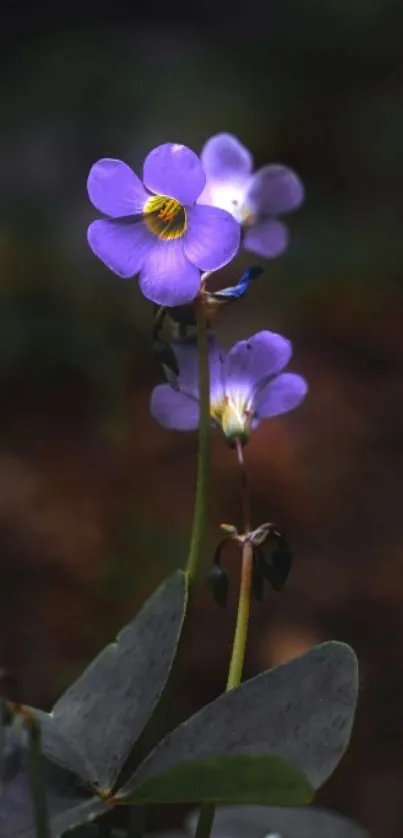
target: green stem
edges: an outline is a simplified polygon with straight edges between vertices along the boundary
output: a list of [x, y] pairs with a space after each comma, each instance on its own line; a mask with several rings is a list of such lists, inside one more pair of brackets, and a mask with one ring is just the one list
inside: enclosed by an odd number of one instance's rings
[[199, 431], [198, 458], [196, 492], [190, 547], [186, 567], [190, 587], [193, 587], [197, 574], [198, 567], [205, 551], [207, 502], [208, 494], [208, 484], [210, 468], [210, 383], [208, 349], [206, 321], [202, 302], [198, 302], [197, 307], [197, 328], [198, 370], [200, 412]]
[[50, 838], [50, 830], [47, 807], [46, 792], [41, 751], [41, 734], [39, 726], [34, 718], [30, 717], [26, 719], [26, 725], [29, 737], [29, 747], [28, 751], [29, 765], [29, 770], [34, 816], [36, 838]]
[[249, 541], [245, 541], [243, 545], [242, 554], [242, 559], [241, 582], [236, 625], [227, 684], [227, 691], [235, 688], [241, 683], [247, 639], [250, 612], [253, 554], [252, 545]]
[[[250, 541], [244, 540], [242, 546], [242, 563], [240, 589], [235, 632], [227, 682], [226, 691], [232, 690], [241, 683], [248, 633], [252, 586], [253, 548]], [[244, 536], [250, 532], [250, 513], [249, 492], [241, 442], [237, 441], [236, 447], [241, 474], [243, 522]], [[196, 830], [195, 838], [209, 838], [214, 820], [215, 806], [211, 804], [203, 804], [201, 808]]]
[[[207, 330], [202, 298], [196, 304], [197, 344], [198, 354], [198, 374], [200, 413], [196, 493], [189, 551], [186, 567], [190, 592], [193, 592], [199, 565], [205, 551], [208, 484], [210, 469], [210, 385]], [[177, 669], [178, 653], [161, 700], [149, 726], [144, 733], [139, 748], [139, 758], [146, 755], [156, 743], [162, 734], [169, 702], [171, 698], [173, 679]], [[148, 807], [131, 807], [129, 833], [130, 838], [141, 838]], [[161, 309], [158, 310], [157, 317], [161, 316]], [[180, 644], [182, 644], [184, 634], [182, 633]]]

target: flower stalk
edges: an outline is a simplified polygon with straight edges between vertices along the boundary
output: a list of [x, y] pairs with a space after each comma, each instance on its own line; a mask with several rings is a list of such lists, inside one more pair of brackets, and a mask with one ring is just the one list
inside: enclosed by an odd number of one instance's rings
[[[194, 590], [199, 566], [205, 551], [208, 491], [210, 468], [210, 384], [207, 327], [203, 298], [201, 295], [196, 302], [196, 315], [199, 389], [200, 395], [200, 414], [196, 490], [192, 527], [189, 551], [185, 569], [188, 577], [189, 591], [190, 596]], [[155, 744], [162, 733], [167, 711], [172, 695], [173, 680], [177, 670], [178, 655], [173, 666], [162, 698], [141, 743], [140, 754], [146, 754]], [[129, 832], [130, 838], [139, 838], [143, 835], [147, 812], [147, 806], [142, 807], [132, 807]], [[161, 308], [156, 316], [161, 316]]]
[[236, 625], [227, 684], [227, 691], [232, 689], [239, 685], [241, 681], [246, 648], [250, 610], [252, 587], [253, 553], [252, 542], [247, 537], [250, 533], [250, 511], [249, 492], [242, 445], [238, 438], [236, 442], [236, 450], [241, 473], [243, 523], [244, 539], [242, 545], [242, 560], [240, 589]]

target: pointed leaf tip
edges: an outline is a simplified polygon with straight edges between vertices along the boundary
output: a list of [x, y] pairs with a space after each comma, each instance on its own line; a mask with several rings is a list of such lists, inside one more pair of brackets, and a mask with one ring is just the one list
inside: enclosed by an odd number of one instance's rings
[[[98, 655], [81, 676], [56, 703], [51, 714], [61, 740], [65, 740], [70, 750], [74, 749], [77, 755], [76, 767], [86, 781], [107, 789], [112, 788], [124, 763], [155, 708], [165, 684], [174, 659], [185, 613], [187, 594], [187, 580], [183, 571], [177, 571], [162, 585], [145, 604], [135, 619], [121, 630], [115, 642], [110, 644]], [[64, 760], [63, 748], [57, 753], [57, 743], [53, 740], [52, 758]], [[72, 759], [69, 753], [68, 766], [72, 767]]]

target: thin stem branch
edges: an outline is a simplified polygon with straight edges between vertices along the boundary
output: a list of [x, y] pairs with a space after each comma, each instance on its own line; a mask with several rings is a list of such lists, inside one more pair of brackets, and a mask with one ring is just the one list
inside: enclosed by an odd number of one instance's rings
[[251, 529], [250, 520], [250, 495], [244, 459], [242, 444], [238, 438], [235, 444], [238, 461], [240, 467], [241, 483], [242, 514], [242, 525], [244, 534], [249, 533]]
[[198, 301], [197, 306], [197, 331], [199, 394], [200, 410], [198, 456], [196, 491], [192, 530], [189, 553], [186, 566], [190, 587], [194, 585], [199, 565], [205, 551], [206, 533], [206, 519], [208, 492], [208, 485], [210, 469], [210, 383], [208, 349], [206, 321], [202, 301]]

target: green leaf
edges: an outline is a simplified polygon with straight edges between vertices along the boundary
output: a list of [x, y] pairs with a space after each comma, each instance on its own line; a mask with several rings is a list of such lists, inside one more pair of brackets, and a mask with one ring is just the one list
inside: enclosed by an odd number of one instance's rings
[[84, 780], [103, 789], [112, 788], [132, 748], [155, 709], [164, 687], [174, 659], [185, 612], [187, 592], [185, 573], [177, 570], [145, 604], [136, 618], [120, 632], [115, 642], [107, 646], [89, 666], [78, 680], [66, 691], [53, 708], [51, 716], [54, 725], [46, 723], [43, 738], [43, 751], [51, 759], [79, 773]]
[[[254, 806], [243, 807], [219, 807], [215, 812], [214, 822], [211, 834], [212, 838], [222, 838], [227, 835], [233, 838], [259, 838], [277, 835], [286, 838], [370, 838], [369, 833], [356, 823], [335, 812], [311, 807], [299, 808], [289, 808]], [[195, 835], [198, 818], [198, 812], [192, 812], [186, 820], [186, 834], [191, 836]]]
[[166, 736], [153, 750], [121, 791], [123, 795], [134, 792], [135, 788], [154, 776], [164, 774], [174, 767], [201, 760], [238, 754], [276, 755], [299, 767], [314, 788], [319, 788], [329, 777], [339, 762], [349, 743], [358, 693], [358, 663], [353, 650], [345, 644], [332, 641], [315, 647], [303, 655], [287, 663], [265, 672], [226, 693], [191, 717]]
[[274, 755], [255, 755], [230, 756], [191, 762], [177, 766], [169, 771], [145, 781], [135, 788], [131, 796], [123, 802], [135, 804], [188, 803], [198, 801], [217, 804], [230, 802], [239, 804], [252, 803], [284, 805], [285, 806], [307, 804], [313, 799], [314, 794], [313, 790], [304, 776], [297, 768]]

